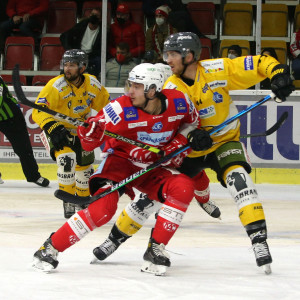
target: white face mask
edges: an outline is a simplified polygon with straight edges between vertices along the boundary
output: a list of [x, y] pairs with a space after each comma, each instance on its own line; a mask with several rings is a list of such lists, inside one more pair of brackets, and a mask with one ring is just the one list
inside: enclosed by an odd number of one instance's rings
[[164, 24], [165, 21], [164, 18], [156, 18], [155, 21], [156, 19], [156, 24], [159, 26], [163, 24]]
[[228, 54], [228, 58], [233, 59], [237, 58], [237, 56], [233, 54]]

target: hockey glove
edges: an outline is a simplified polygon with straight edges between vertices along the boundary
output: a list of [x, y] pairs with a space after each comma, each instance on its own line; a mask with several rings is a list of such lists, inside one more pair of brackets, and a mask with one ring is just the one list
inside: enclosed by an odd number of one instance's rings
[[193, 131], [189, 132], [188, 137], [188, 141], [191, 148], [196, 151], [203, 151], [208, 149], [212, 147], [213, 143], [213, 142], [208, 132], [203, 129], [194, 129]]
[[53, 121], [50, 122], [44, 125], [43, 129], [47, 134], [50, 137], [52, 145], [53, 145], [56, 151], [62, 150], [65, 146], [70, 146], [71, 142], [73, 138], [69, 131], [61, 124], [57, 122]]
[[[169, 143], [161, 148], [165, 156], [186, 145], [188, 141], [187, 140], [183, 135], [179, 134], [177, 134], [173, 140]], [[187, 150], [182, 152], [162, 165], [163, 166], [171, 167], [176, 168], [180, 167], [184, 159], [191, 151], [191, 149], [187, 149]]]
[[274, 101], [279, 102], [286, 101], [286, 97], [287, 97], [295, 90], [295, 86], [293, 84], [292, 78], [291, 78], [288, 65], [283, 64], [277, 64], [273, 69], [271, 75], [271, 88], [272, 92], [278, 97]]
[[97, 117], [92, 117], [88, 118], [84, 123], [89, 125], [87, 127], [81, 126], [78, 127], [77, 130], [78, 137], [80, 138], [83, 149], [87, 151], [91, 151], [98, 147], [102, 144], [102, 140], [104, 135], [105, 127], [105, 121], [104, 116], [99, 117], [95, 116]]

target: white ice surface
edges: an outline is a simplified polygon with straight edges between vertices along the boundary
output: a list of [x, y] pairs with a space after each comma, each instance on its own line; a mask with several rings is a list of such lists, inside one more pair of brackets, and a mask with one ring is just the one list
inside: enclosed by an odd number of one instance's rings
[[172, 264], [165, 277], [156, 277], [139, 271], [153, 222], [152, 217], [139, 232], [118, 249], [116, 253], [100, 264], [90, 265], [93, 248], [101, 243], [107, 236], [118, 214], [129, 200], [121, 197], [117, 214], [108, 224], [96, 230], [74, 246], [59, 255], [59, 266], [51, 275], [34, 271], [30, 266], [33, 254], [51, 233], [59, 228], [65, 221], [63, 217], [62, 203], [52, 195], [56, 187], [56, 182], [51, 182], [51, 188], [44, 188], [22, 181], [7, 181], [0, 185], [0, 300], [47, 299], [51, 300], [70, 299], [121, 299], [176, 299], [226, 299], [262, 299], [266, 300], [281, 299], [300, 300], [300, 186], [276, 185], [257, 185], [258, 191], [263, 203], [267, 220], [269, 237], [268, 241], [273, 258], [272, 274], [267, 276], [256, 265], [250, 242], [237, 216], [237, 210], [227, 191], [218, 184], [211, 184], [212, 196], [222, 210], [222, 221], [206, 216], [193, 200], [179, 229], [167, 247], [170, 252]]

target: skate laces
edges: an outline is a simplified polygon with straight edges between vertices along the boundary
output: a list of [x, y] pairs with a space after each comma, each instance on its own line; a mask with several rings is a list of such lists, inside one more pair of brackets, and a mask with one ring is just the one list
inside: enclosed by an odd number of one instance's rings
[[210, 214], [214, 211], [217, 207], [213, 201], [211, 200], [207, 201], [209, 202], [203, 203], [199, 203], [202, 208], [207, 212]]
[[260, 257], [270, 256], [269, 250], [266, 241], [262, 241], [264, 242], [257, 243], [252, 246], [252, 248], [254, 251], [256, 258], [262, 258]]
[[108, 238], [98, 247], [107, 255], [109, 255], [113, 253], [118, 247], [119, 246], [110, 239]]
[[166, 250], [165, 249], [165, 245], [163, 243], [159, 244], [155, 243], [152, 243], [152, 249], [155, 255], [158, 256], [163, 256], [165, 257], [170, 258], [170, 256]]

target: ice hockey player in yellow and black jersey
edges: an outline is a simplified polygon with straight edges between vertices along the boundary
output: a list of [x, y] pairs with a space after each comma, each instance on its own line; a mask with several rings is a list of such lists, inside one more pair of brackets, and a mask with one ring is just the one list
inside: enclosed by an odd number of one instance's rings
[[[199, 61], [201, 50], [201, 43], [196, 34], [188, 32], [181, 32], [169, 36], [164, 43], [164, 58], [174, 73], [165, 82], [164, 89], [177, 89], [184, 93], [187, 99], [192, 100], [200, 114], [202, 128], [206, 131], [239, 113], [229, 94], [230, 90], [246, 89], [258, 83], [266, 78], [270, 78], [272, 91], [276, 96], [276, 102], [285, 101], [294, 89], [288, 66], [280, 63], [271, 56], [249, 56], [239, 57], [233, 60], [226, 58]], [[178, 169], [181, 173], [194, 177], [207, 167], [215, 171], [221, 184], [228, 189], [237, 206], [240, 219], [251, 241], [257, 265], [263, 268], [266, 274], [270, 274], [272, 259], [267, 242], [267, 228], [263, 208], [254, 184], [250, 176], [251, 166], [245, 147], [240, 141], [240, 121], [236, 120], [212, 136], [213, 146], [205, 151], [192, 151], [190, 155], [184, 159], [182, 164]], [[132, 233], [131, 224], [145, 222], [145, 215], [149, 216], [148, 203], [144, 204], [142, 213], [134, 207], [142, 207], [136, 203], [129, 207], [130, 214], [121, 214], [114, 226], [109, 236], [104, 243], [94, 249], [94, 254], [98, 259], [103, 260], [117, 249]], [[197, 141], [197, 136], [190, 136], [190, 142]], [[146, 200], [138, 199], [142, 204]]]
[[[109, 95], [107, 91], [94, 76], [84, 73], [87, 67], [88, 57], [84, 51], [77, 49], [73, 49], [65, 52], [61, 62], [61, 67], [63, 74], [51, 79], [43, 89], [38, 96], [35, 103], [74, 118], [85, 120], [91, 116], [92, 109], [99, 111], [109, 102]], [[89, 196], [88, 179], [93, 171], [92, 164], [94, 161], [94, 153], [83, 150], [77, 135], [75, 127], [67, 123], [57, 121], [50, 115], [44, 112], [34, 109], [33, 114], [33, 120], [43, 129], [42, 138], [43, 142], [48, 149], [53, 159], [56, 160], [58, 168], [57, 172], [59, 188], [73, 194], [77, 193], [80, 196]], [[74, 205], [68, 203], [64, 203], [64, 214], [67, 219], [75, 213], [75, 209]]]

